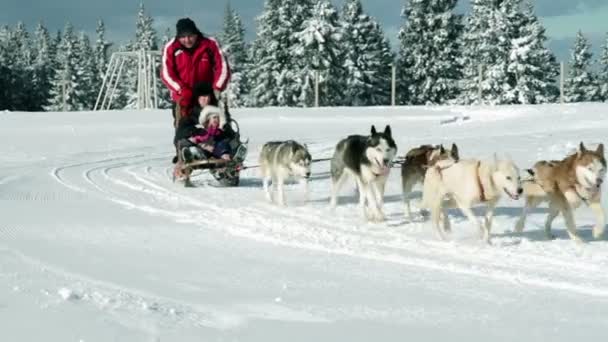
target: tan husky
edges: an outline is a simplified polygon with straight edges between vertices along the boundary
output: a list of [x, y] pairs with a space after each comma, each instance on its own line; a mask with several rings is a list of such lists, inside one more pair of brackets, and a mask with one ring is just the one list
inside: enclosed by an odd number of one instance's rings
[[429, 167], [434, 166], [439, 160], [451, 160], [456, 163], [459, 159], [459, 153], [456, 144], [452, 144], [451, 149], [446, 149], [441, 145], [421, 145], [408, 151], [404, 158], [401, 170], [402, 188], [403, 198], [405, 206], [404, 211], [411, 220], [412, 216], [410, 201], [410, 194], [413, 188], [416, 184], [423, 183], [426, 171]]
[[523, 231], [527, 213], [533, 208], [545, 201], [549, 201], [549, 213], [545, 222], [545, 231], [548, 238], [552, 240], [551, 225], [556, 216], [561, 212], [564, 217], [569, 237], [578, 242], [583, 242], [578, 235], [572, 211], [577, 208], [583, 203], [587, 204], [593, 211], [596, 217], [596, 224], [593, 230], [593, 237], [597, 239], [601, 237], [604, 231], [605, 220], [600, 201], [601, 195], [601, 185], [604, 179], [606, 170], [606, 163], [603, 144], [599, 145], [595, 151], [587, 150], [582, 141], [577, 152], [560, 161], [540, 161], [534, 164], [533, 169], [527, 171], [532, 175], [532, 180], [524, 183], [523, 189], [526, 203], [521, 216], [516, 225], [515, 230], [519, 232]]
[[[516, 201], [523, 192], [518, 168], [514, 162], [509, 159], [499, 161], [495, 155], [493, 161], [483, 161], [475, 159], [461, 160], [455, 163], [449, 160], [440, 161], [427, 170], [424, 181], [422, 206], [431, 210], [431, 219], [441, 238], [446, 240], [446, 231], [450, 231], [450, 223], [447, 214], [447, 207], [459, 207], [464, 215], [468, 218], [472, 225], [479, 228], [480, 235], [486, 242], [490, 243], [490, 235], [494, 209], [504, 193]], [[480, 223], [471, 209], [473, 205], [479, 203], [487, 205], [484, 224]], [[443, 228], [439, 225], [443, 219]]]

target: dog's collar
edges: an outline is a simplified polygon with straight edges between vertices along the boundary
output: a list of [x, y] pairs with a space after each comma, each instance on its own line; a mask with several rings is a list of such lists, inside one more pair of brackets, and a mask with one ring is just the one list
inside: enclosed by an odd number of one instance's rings
[[434, 168], [441, 174], [441, 172], [455, 165], [458, 162], [454, 162], [452, 163], [442, 167], [437, 165], [431, 166]]
[[586, 198], [582, 196], [578, 190], [577, 184], [576, 183], [573, 187], [573, 189], [575, 193], [584, 203], [588, 205], [589, 203], [589, 198]]

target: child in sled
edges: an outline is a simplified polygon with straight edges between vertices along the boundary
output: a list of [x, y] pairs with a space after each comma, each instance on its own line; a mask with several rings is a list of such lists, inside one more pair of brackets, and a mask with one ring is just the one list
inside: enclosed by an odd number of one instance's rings
[[219, 159], [230, 160], [230, 148], [223, 128], [226, 122], [226, 115], [218, 105], [218, 101], [215, 97], [211, 84], [207, 82], [198, 82], [193, 89], [193, 102], [195, 103], [190, 115], [180, 118], [175, 132], [174, 143], [181, 160], [186, 163], [196, 160], [213, 157]]
[[211, 157], [227, 161], [231, 161], [230, 152], [230, 147], [222, 128], [226, 121], [225, 116], [218, 107], [212, 106], [205, 106], [202, 110], [199, 116], [199, 122], [202, 129], [196, 130], [192, 136], [188, 138], [187, 148], [182, 151], [184, 161], [188, 162], [192, 160], [198, 160]]

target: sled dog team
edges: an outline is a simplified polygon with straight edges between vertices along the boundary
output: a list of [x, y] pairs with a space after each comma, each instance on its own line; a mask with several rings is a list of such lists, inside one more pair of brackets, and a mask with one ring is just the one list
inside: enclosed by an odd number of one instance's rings
[[[593, 237], [597, 239], [603, 235], [605, 220], [600, 202], [602, 185], [606, 171], [603, 143], [594, 150], [588, 150], [581, 141], [577, 151], [561, 160], [539, 161], [526, 171], [526, 179], [522, 179], [519, 168], [510, 158], [500, 159], [495, 155], [490, 161], [475, 159], [461, 159], [458, 147], [454, 144], [448, 149], [441, 145], [422, 145], [409, 150], [402, 161], [401, 174], [405, 214], [411, 218], [410, 193], [416, 184], [423, 184], [423, 193], [420, 208], [430, 211], [430, 218], [440, 237], [445, 240], [451, 228], [447, 208], [459, 208], [473, 226], [478, 227], [481, 239], [489, 243], [494, 210], [501, 198], [507, 197], [516, 200], [523, 196], [526, 200], [521, 215], [514, 230], [521, 232], [525, 225], [526, 215], [542, 202], [548, 202], [548, 213], [545, 223], [545, 231], [548, 238], [552, 239], [551, 225], [558, 213], [563, 215], [569, 236], [577, 242], [582, 242], [577, 232], [572, 212], [582, 204], [589, 206], [596, 216], [596, 224], [593, 229]], [[331, 187], [330, 206], [336, 208], [338, 192], [348, 177], [355, 180], [359, 194], [359, 206], [368, 220], [376, 222], [384, 220], [383, 206], [385, 186], [397, 148], [388, 125], [383, 132], [378, 132], [373, 125], [369, 136], [351, 135], [339, 141], [331, 160]], [[298, 178], [305, 182], [310, 178], [312, 158], [306, 145], [291, 140], [267, 142], [261, 149], [259, 161], [265, 195], [269, 201], [273, 201], [270, 185], [271, 180], [277, 191], [277, 203], [285, 206], [284, 183], [289, 177]], [[477, 204], [486, 205], [485, 216], [480, 221], [470, 208]]]

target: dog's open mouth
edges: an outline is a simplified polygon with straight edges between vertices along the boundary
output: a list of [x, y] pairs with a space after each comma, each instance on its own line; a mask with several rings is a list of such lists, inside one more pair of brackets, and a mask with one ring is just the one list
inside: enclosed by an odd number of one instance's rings
[[390, 167], [389, 165], [379, 161], [376, 158], [375, 160], [379, 171], [378, 175], [388, 175], [390, 171]]
[[519, 195], [517, 194], [513, 194], [510, 192], [505, 188], [503, 188], [503, 190], [508, 196], [514, 200], [518, 200], [519, 199]]

